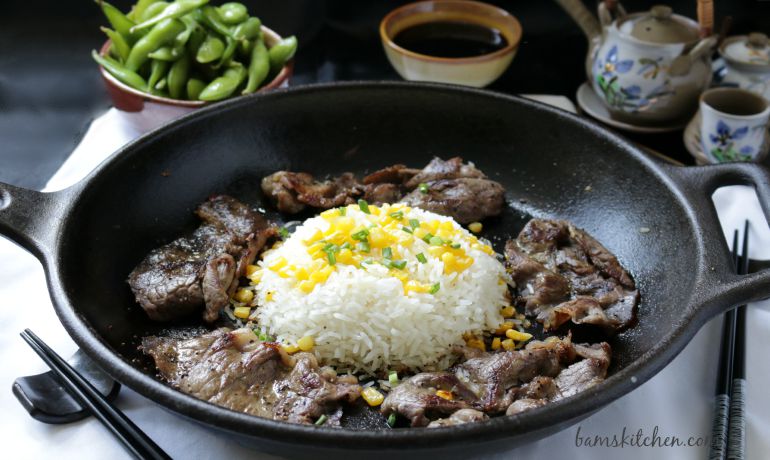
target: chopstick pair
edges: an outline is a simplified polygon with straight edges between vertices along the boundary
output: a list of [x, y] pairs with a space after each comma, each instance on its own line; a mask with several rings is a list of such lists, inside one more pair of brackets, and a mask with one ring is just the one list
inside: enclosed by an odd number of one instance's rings
[[56, 375], [61, 383], [70, 394], [83, 408], [87, 408], [91, 413], [95, 417], [117, 437], [134, 457], [141, 459], [167, 459], [171, 458], [150, 438], [118, 409], [114, 406], [71, 366], [29, 329], [25, 329], [20, 335], [51, 369]]
[[[745, 346], [746, 304], [724, 313], [724, 317], [715, 402], [714, 421], [712, 429], [712, 439], [709, 460], [741, 460], [745, 458]], [[749, 221], [745, 222], [741, 256], [738, 255], [739, 230], [734, 231], [732, 251], [734, 265], [738, 274], [747, 274], [749, 263], [748, 249], [749, 245], [748, 239]]]

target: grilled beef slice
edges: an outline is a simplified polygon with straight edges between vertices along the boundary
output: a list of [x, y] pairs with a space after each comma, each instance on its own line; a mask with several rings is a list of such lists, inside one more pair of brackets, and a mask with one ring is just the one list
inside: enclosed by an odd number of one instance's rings
[[611, 253], [592, 237], [582, 230], [565, 221], [532, 219], [524, 228], [516, 239], [508, 242], [505, 249], [507, 269], [516, 285], [517, 303], [525, 307], [526, 314], [536, 317], [547, 329], [555, 329], [569, 321], [578, 324], [593, 324], [613, 333], [631, 325], [639, 295], [633, 280]]
[[198, 398], [234, 410], [264, 417], [301, 423], [313, 423], [322, 415], [328, 415], [330, 424], [339, 423], [341, 403], [352, 402], [360, 395], [361, 387], [342, 377], [338, 378], [333, 370], [319, 367], [314, 354], [298, 353], [292, 356], [287, 355], [277, 343], [261, 342], [251, 329], [230, 330], [222, 328], [193, 338], [145, 337], [140, 348], [154, 359], [160, 376], [173, 387]]
[[276, 231], [261, 215], [232, 197], [222, 195], [213, 197], [199, 206], [196, 212], [203, 222], [190, 236], [180, 238], [150, 252], [129, 275], [128, 282], [137, 300], [151, 319], [158, 321], [169, 321], [202, 310], [204, 319], [208, 322], [213, 322], [227, 303], [241, 276], [245, 274], [246, 267], [253, 262], [257, 254]]

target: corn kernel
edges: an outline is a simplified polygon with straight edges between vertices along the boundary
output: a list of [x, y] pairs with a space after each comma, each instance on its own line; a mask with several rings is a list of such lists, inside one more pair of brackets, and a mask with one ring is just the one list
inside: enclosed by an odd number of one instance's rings
[[429, 232], [435, 235], [437, 233], [439, 226], [441, 222], [437, 220], [434, 220], [424, 223]]
[[260, 266], [254, 265], [247, 265], [245, 273], [247, 277], [250, 277], [255, 273], [261, 270]]
[[251, 310], [249, 307], [238, 307], [234, 308], [233, 313], [237, 318], [246, 319], [249, 317]]
[[513, 340], [520, 341], [526, 341], [531, 339], [532, 335], [528, 333], [522, 332], [515, 329], [508, 329], [505, 334], [508, 338]]
[[307, 268], [303, 267], [301, 267], [296, 270], [294, 275], [297, 280], [301, 281], [309, 279], [309, 274]]
[[310, 280], [318, 283], [322, 283], [326, 281], [334, 269], [334, 266], [327, 265], [327, 266], [310, 274]]
[[312, 350], [315, 344], [312, 336], [304, 336], [297, 341], [297, 345], [301, 351], [308, 351]]
[[248, 275], [248, 276], [250, 280], [251, 280], [253, 284], [257, 284], [261, 281], [263, 273], [263, 271], [261, 268]]
[[453, 395], [451, 391], [439, 390], [437, 390], [436, 393], [437, 396], [449, 401], [453, 400]]
[[342, 249], [336, 256], [336, 258], [337, 262], [346, 264], [350, 265], [353, 261], [353, 255], [350, 249]]
[[483, 229], [483, 227], [482, 223], [478, 222], [474, 222], [468, 225], [468, 227], [471, 232], [479, 234]]
[[362, 390], [361, 393], [362, 398], [366, 401], [368, 405], [373, 407], [378, 406], [384, 401], [384, 395], [373, 387], [367, 387]]
[[501, 345], [501, 340], [499, 337], [495, 337], [492, 341], [491, 345], [491, 349], [493, 350], [497, 350], [500, 349]]
[[340, 233], [348, 233], [352, 230], [355, 225], [355, 222], [353, 218], [345, 216], [341, 217], [338, 217], [335, 223], [335, 225]]
[[448, 231], [453, 231], [455, 230], [454, 226], [451, 221], [443, 221], [439, 224], [439, 228]]
[[375, 227], [369, 230], [369, 242], [371, 247], [376, 248], [382, 248], [388, 246], [389, 242], [388, 236], [380, 229]]
[[427, 248], [428, 253], [434, 256], [439, 258], [446, 252], [447, 252], [446, 248], [442, 246], [431, 246]]
[[410, 292], [425, 293], [429, 292], [431, 286], [427, 284], [424, 284], [414, 280], [408, 280], [404, 286], [405, 295]]
[[302, 292], [309, 293], [313, 290], [316, 284], [314, 281], [308, 280], [303, 280], [298, 283], [297, 286]]
[[323, 234], [320, 230], [316, 230], [308, 239], [304, 240], [305, 245], [310, 245], [322, 239], [323, 239]]
[[506, 339], [501, 342], [502, 347], [507, 351], [511, 351], [511, 350], [515, 349], [515, 345], [512, 339]]
[[506, 331], [512, 329], [514, 326], [513, 322], [504, 322], [495, 330], [495, 334], [499, 335], [503, 335], [506, 334]]
[[426, 234], [427, 236], [428, 232], [425, 228], [419, 227], [415, 229], [414, 228], [413, 235], [416, 237], [422, 239]]
[[474, 348], [478, 349], [482, 351], [486, 351], [486, 347], [484, 342], [480, 339], [475, 337], [468, 340], [466, 340], [466, 345], [470, 348]]
[[293, 354], [299, 351], [299, 347], [297, 345], [293, 344], [283, 344], [282, 346], [287, 353], [289, 354]]
[[512, 317], [515, 313], [515, 308], [512, 306], [506, 306], [501, 309], [501, 310], [503, 317]]
[[294, 270], [296, 266], [290, 265], [287, 266], [282, 268], [277, 271], [277, 274], [282, 278], [288, 278], [293, 275]]
[[275, 271], [279, 270], [287, 265], [287, 261], [283, 256], [279, 257], [269, 265], [268, 266], [269, 269]]
[[249, 303], [253, 300], [254, 296], [254, 292], [249, 289], [241, 288], [236, 291], [233, 297], [237, 301], [241, 303]]
[[265, 301], [268, 302], [272, 301], [275, 293], [272, 291], [268, 291], [265, 296]]
[[334, 217], [339, 215], [339, 211], [337, 210], [332, 208], [327, 210], [320, 213], [321, 214], [319, 215], [325, 219], [330, 219]]

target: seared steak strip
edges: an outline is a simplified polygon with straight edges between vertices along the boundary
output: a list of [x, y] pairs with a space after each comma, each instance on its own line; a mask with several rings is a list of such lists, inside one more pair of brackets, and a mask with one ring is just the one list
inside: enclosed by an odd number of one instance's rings
[[593, 324], [611, 332], [616, 332], [630, 325], [634, 318], [638, 294], [633, 280], [612, 254], [592, 237], [568, 222], [538, 219], [531, 219], [516, 239], [508, 242], [505, 249], [507, 268], [516, 286], [517, 304], [524, 306], [527, 314], [534, 317], [548, 329], [555, 329], [569, 321], [578, 324]]
[[204, 223], [189, 236], [180, 238], [150, 252], [129, 275], [128, 282], [138, 302], [152, 320], [168, 321], [202, 310], [204, 319], [209, 322], [216, 320], [222, 308], [226, 306], [239, 278], [245, 274], [246, 267], [253, 262], [257, 254], [276, 231], [263, 216], [232, 197], [222, 195], [213, 197], [199, 206], [196, 213]]
[[313, 423], [322, 415], [328, 415], [330, 424], [338, 423], [342, 403], [352, 402], [359, 396], [361, 389], [359, 385], [337, 377], [333, 370], [319, 367], [314, 354], [300, 353], [289, 357], [277, 343], [259, 341], [251, 329], [230, 330], [224, 328], [189, 339], [158, 337], [143, 338], [141, 350], [153, 358], [160, 375], [168, 383], [179, 390], [203, 400], [234, 410], [264, 417], [301, 423]]
[[[360, 182], [349, 172], [329, 180], [317, 181], [311, 174], [279, 171], [264, 178], [261, 183], [264, 194], [271, 199], [279, 211], [287, 213], [297, 213], [307, 208], [326, 209], [354, 203], [361, 198], [372, 204], [393, 203], [400, 201], [426, 210], [453, 217], [460, 223], [470, 223], [500, 213], [504, 205], [504, 189], [499, 183], [490, 180], [472, 164], [464, 164], [461, 157], [455, 157], [446, 161], [435, 157], [423, 170], [410, 169], [400, 164], [387, 167], [365, 176]], [[427, 190], [420, 188], [419, 184], [425, 184]]]

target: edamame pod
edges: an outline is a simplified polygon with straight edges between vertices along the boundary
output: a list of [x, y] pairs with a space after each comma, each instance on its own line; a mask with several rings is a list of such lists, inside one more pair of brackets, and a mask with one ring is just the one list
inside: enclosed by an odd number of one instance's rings
[[104, 27], [99, 28], [107, 35], [111, 42], [110, 51], [114, 53], [120, 60], [124, 62], [127, 58], [130, 51], [130, 47], [123, 36], [119, 33], [111, 29]]
[[215, 79], [205, 87], [197, 99], [205, 101], [216, 101], [224, 99], [228, 97], [234, 93], [246, 77], [246, 69], [240, 64], [236, 64], [225, 71], [222, 76]]
[[217, 37], [212, 34], [208, 34], [208, 35], [196, 52], [196, 61], [203, 64], [212, 62], [222, 57], [224, 53], [225, 47], [224, 43]]
[[171, 97], [175, 99], [179, 99], [183, 97], [183, 92], [188, 79], [191, 62], [189, 56], [185, 55], [172, 64], [167, 77], [168, 90]]
[[219, 67], [228, 65], [234, 54], [238, 46], [238, 42], [228, 37], [226, 40], [226, 46], [224, 51], [219, 61], [215, 67]]
[[190, 100], [198, 100], [200, 94], [206, 86], [205, 82], [199, 79], [195, 78], [190, 78], [187, 82], [186, 88], [187, 92], [187, 98]]
[[148, 88], [152, 93], [155, 88], [155, 85], [167, 74], [170, 64], [168, 61], [158, 60], [153, 60], [151, 64], [151, 73], [147, 83]]
[[285, 63], [293, 57], [297, 48], [297, 40], [295, 36], [291, 36], [283, 39], [281, 41], [269, 49], [268, 54], [269, 54], [270, 66], [271, 71], [278, 73], [285, 64]]
[[231, 25], [239, 24], [249, 18], [247, 8], [243, 4], [236, 2], [229, 2], [221, 5], [218, 9], [221, 19], [224, 24]]
[[252, 40], [258, 37], [261, 31], [261, 21], [255, 17], [251, 17], [235, 27], [232, 33], [232, 37], [236, 40]]
[[246, 94], [254, 92], [266, 78], [270, 70], [270, 65], [268, 51], [264, 44], [263, 40], [259, 39], [255, 44], [251, 54], [251, 59], [248, 71], [248, 81], [246, 87], [242, 93]]
[[158, 14], [140, 23], [135, 25], [130, 29], [132, 33], [136, 31], [148, 28], [166, 19], [178, 18], [206, 4], [210, 0], [176, 0], [176, 1], [168, 5]]
[[143, 37], [133, 46], [127, 59], [125, 65], [128, 69], [134, 71], [138, 70], [147, 59], [149, 54], [173, 40], [177, 35], [183, 31], [185, 27], [183, 23], [178, 19], [166, 19], [157, 24]]
[[142, 13], [135, 18], [136, 21], [141, 22], [148, 20], [157, 15], [161, 13], [169, 4], [168, 2], [164, 1], [155, 1], [148, 6]]
[[227, 36], [234, 38], [232, 32], [228, 26], [222, 22], [221, 18], [217, 9], [210, 5], [206, 5], [193, 12], [195, 19], [203, 23], [216, 32], [223, 36]]
[[121, 34], [129, 45], [133, 44], [138, 39], [139, 35], [132, 33], [130, 29], [136, 24], [126, 16], [118, 9], [109, 3], [100, 0], [99, 4], [105, 16], [112, 27], [112, 29]]
[[175, 61], [185, 54], [185, 50], [184, 46], [178, 47], [164, 46], [148, 54], [148, 56], [151, 59], [173, 62]]
[[145, 91], [147, 87], [146, 81], [139, 75], [137, 73], [127, 69], [112, 59], [100, 55], [94, 50], [92, 50], [92, 56], [95, 61], [116, 78], [120, 81], [128, 85], [141, 91]]
[[133, 21], [137, 22], [147, 8], [157, 0], [138, 0], [126, 16]]

